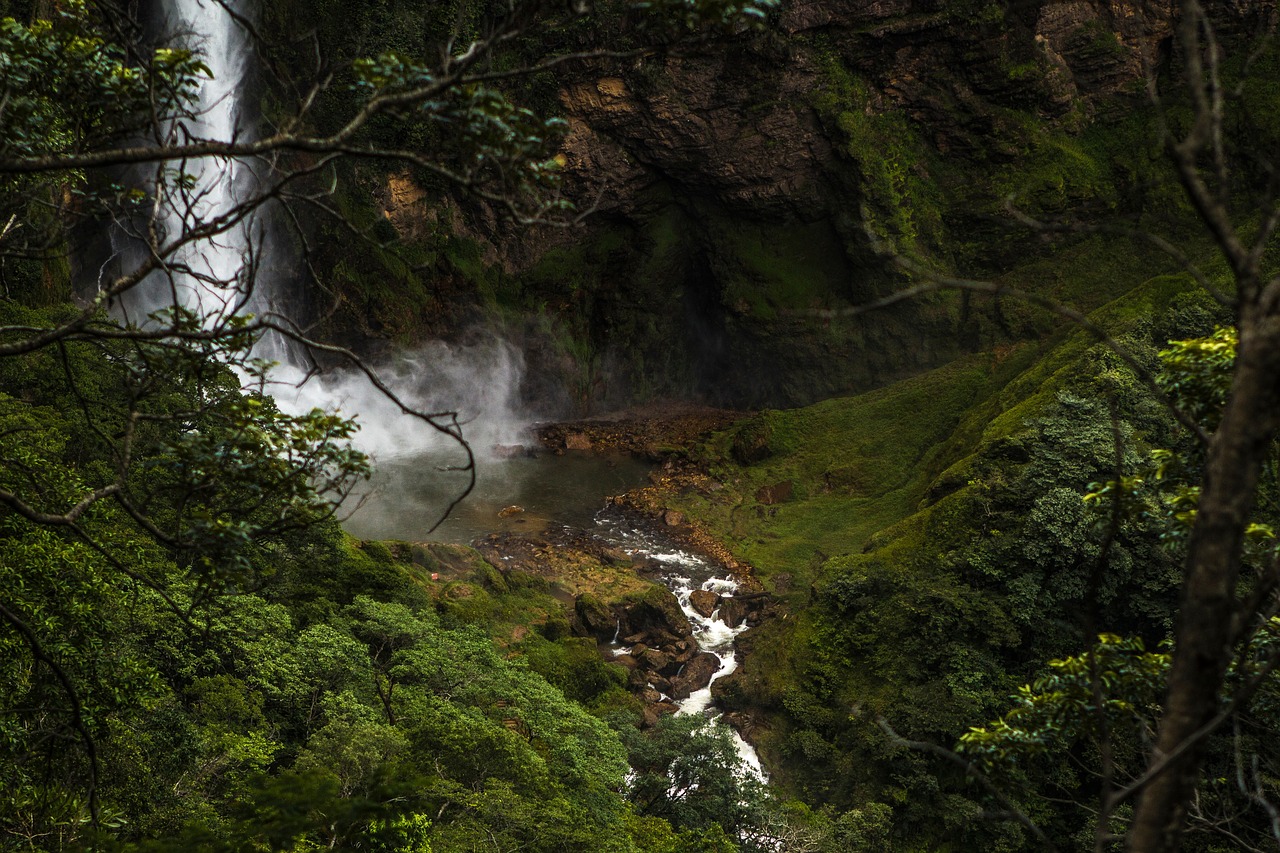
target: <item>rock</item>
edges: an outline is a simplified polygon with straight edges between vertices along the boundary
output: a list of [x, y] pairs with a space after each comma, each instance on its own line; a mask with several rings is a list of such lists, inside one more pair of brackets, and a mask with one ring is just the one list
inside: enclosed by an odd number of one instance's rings
[[663, 520], [666, 525], [672, 527], [682, 526], [685, 522], [685, 518], [684, 514], [678, 511], [668, 509], [663, 514]]
[[588, 451], [592, 450], [592, 443], [589, 437], [584, 433], [569, 433], [564, 440], [565, 449], [577, 451]]
[[501, 518], [507, 518], [524, 513], [525, 511], [523, 507], [516, 505], [510, 505], [499, 511], [498, 516]]
[[639, 692], [638, 697], [642, 701], [651, 704], [655, 704], [662, 701], [662, 694], [658, 691], [652, 688], [647, 688]]
[[746, 602], [735, 598], [723, 598], [721, 601], [719, 618], [727, 625], [731, 627], [738, 627], [748, 616], [748, 606]]
[[610, 641], [617, 632], [618, 619], [599, 599], [589, 593], [584, 593], [576, 599], [574, 606], [576, 615], [589, 634], [604, 642]]
[[710, 618], [720, 604], [720, 597], [716, 594], [707, 590], [698, 589], [691, 592], [690, 597], [690, 606], [698, 613], [705, 618]]
[[664, 645], [692, 635], [692, 629], [675, 596], [663, 586], [654, 584], [638, 598], [634, 599], [624, 606], [622, 617], [624, 629], [628, 637], [638, 634], [651, 645]]
[[787, 480], [770, 486], [761, 487], [756, 493], [756, 499], [760, 504], [771, 505], [787, 502], [793, 498], [794, 490], [792, 481]]
[[670, 632], [665, 630], [656, 630], [651, 636], [651, 644], [659, 646], [669, 646], [675, 643], [679, 638]]
[[634, 644], [633, 644], [630, 650], [630, 654], [639, 659], [651, 648], [645, 643], [639, 642]]
[[685, 699], [692, 693], [707, 686], [713, 675], [721, 668], [721, 661], [715, 654], [708, 652], [702, 652], [688, 662], [679, 676], [671, 680], [671, 689], [668, 694], [679, 701]]
[[629, 654], [621, 654], [612, 658], [612, 662], [622, 665], [630, 670], [635, 670], [639, 665], [639, 661], [633, 656]]
[[642, 664], [646, 668], [655, 672], [661, 672], [667, 668], [671, 662], [670, 656], [657, 649], [649, 648], [644, 653], [639, 656]]
[[656, 725], [661, 716], [675, 714], [678, 710], [677, 706], [671, 703], [665, 702], [660, 702], [646, 706], [642, 713], [641, 728], [650, 728]]
[[773, 450], [770, 444], [772, 437], [772, 427], [768, 421], [762, 418], [756, 418], [742, 425], [735, 434], [731, 448], [731, 454], [741, 465], [748, 466], [763, 461], [773, 455]]

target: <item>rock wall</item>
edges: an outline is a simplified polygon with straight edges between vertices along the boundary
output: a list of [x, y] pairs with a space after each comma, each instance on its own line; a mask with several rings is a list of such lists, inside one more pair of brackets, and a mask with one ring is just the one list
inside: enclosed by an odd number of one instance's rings
[[[860, 316], [850, 308], [883, 296], [904, 283], [891, 258], [899, 252], [949, 268], [991, 275], [1041, 250], [1038, 239], [1017, 230], [999, 211], [1004, 196], [1041, 215], [1090, 204], [1104, 216], [1141, 210], [1145, 179], [1113, 152], [1150, 143], [1122, 135], [1124, 118], [1145, 108], [1144, 70], [1167, 68], [1174, 21], [1170, 2], [987, 2], [792, 0], [763, 35], [646, 57], [624, 65], [573, 70], [558, 80], [558, 102], [571, 127], [560, 153], [568, 195], [593, 212], [580, 229], [512, 228], [483, 205], [432, 198], [398, 175], [374, 193], [381, 215], [400, 235], [434, 246], [422, 287], [427, 296], [388, 311], [407, 336], [448, 333], [478, 316], [500, 324], [525, 347], [531, 378], [527, 393], [581, 413], [656, 397], [681, 397], [740, 407], [795, 405], [873, 387], [948, 361], [961, 353], [1044, 331], [999, 309], [945, 294]], [[1215, 5], [1223, 32], [1254, 29], [1274, 17], [1274, 2]]]

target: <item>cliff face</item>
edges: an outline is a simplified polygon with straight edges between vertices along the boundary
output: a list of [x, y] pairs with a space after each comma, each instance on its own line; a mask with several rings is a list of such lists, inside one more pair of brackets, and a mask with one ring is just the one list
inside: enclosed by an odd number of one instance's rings
[[[848, 309], [901, 286], [891, 258], [896, 251], [989, 276], [1038, 250], [1038, 241], [1007, 226], [998, 205], [1008, 195], [1036, 214], [1088, 206], [1103, 215], [1141, 211], [1145, 198], [1142, 149], [1150, 145], [1150, 131], [1131, 117], [1145, 108], [1145, 70], [1167, 67], [1174, 12], [1169, 2], [984, 2], [792, 0], [770, 31], [758, 37], [648, 57], [622, 67], [579, 69], [560, 79], [558, 101], [571, 129], [561, 152], [568, 195], [594, 211], [581, 229], [516, 229], [468, 202], [448, 210], [399, 179], [378, 196], [385, 217], [402, 236], [436, 242], [435, 294], [410, 309], [419, 321], [406, 334], [441, 334], [459, 322], [458, 302], [498, 309], [510, 334], [524, 341], [539, 395], [554, 387], [581, 409], [621, 404], [652, 395], [692, 396], [740, 406], [796, 404], [874, 386], [941, 363], [971, 349], [1036, 332], [1023, 318], [946, 295], [860, 316]], [[1225, 32], [1254, 29], [1275, 14], [1271, 2], [1252, 2], [1218, 10]], [[436, 237], [422, 235], [429, 219]]]

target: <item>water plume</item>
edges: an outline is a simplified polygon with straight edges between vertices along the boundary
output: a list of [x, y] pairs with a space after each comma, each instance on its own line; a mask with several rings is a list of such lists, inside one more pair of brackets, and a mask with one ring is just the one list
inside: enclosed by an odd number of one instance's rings
[[[523, 354], [494, 331], [474, 330], [462, 344], [434, 340], [399, 353], [373, 366], [383, 383], [405, 404], [421, 412], [457, 412], [465, 437], [479, 461], [500, 458], [508, 447], [527, 442], [529, 418], [521, 402], [520, 386], [524, 371]], [[376, 460], [425, 455], [458, 461], [466, 458], [456, 442], [411, 415], [406, 415], [360, 371], [345, 368], [309, 376], [295, 364], [284, 363], [272, 369], [268, 389], [283, 410], [298, 414], [316, 408], [354, 418], [360, 427], [353, 443]]]

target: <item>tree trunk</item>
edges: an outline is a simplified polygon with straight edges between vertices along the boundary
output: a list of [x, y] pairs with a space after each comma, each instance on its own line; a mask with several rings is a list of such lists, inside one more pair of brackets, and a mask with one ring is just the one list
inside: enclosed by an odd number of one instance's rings
[[[1267, 316], [1253, 322], [1240, 318], [1240, 340], [1231, 392], [1220, 424], [1209, 444], [1197, 519], [1189, 544], [1168, 692], [1152, 764], [1177, 751], [1220, 710], [1220, 696], [1225, 674], [1233, 657], [1236, 593], [1242, 546], [1263, 462], [1274, 435], [1280, 378], [1280, 322]], [[1169, 763], [1141, 794], [1127, 848], [1138, 853], [1171, 853], [1179, 848], [1187, 811], [1199, 780], [1205, 751], [1203, 737]]]

